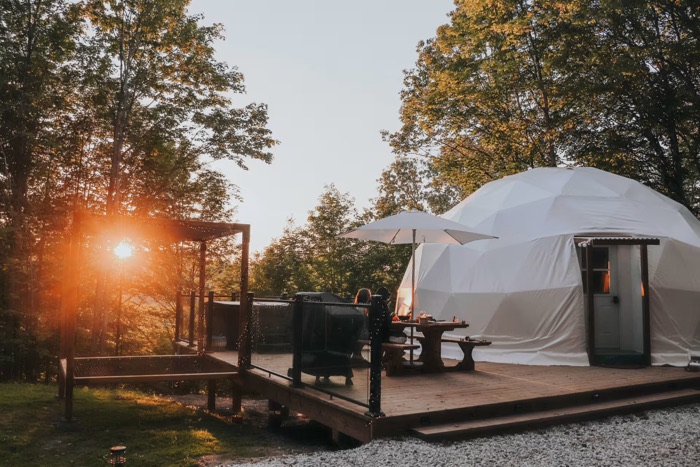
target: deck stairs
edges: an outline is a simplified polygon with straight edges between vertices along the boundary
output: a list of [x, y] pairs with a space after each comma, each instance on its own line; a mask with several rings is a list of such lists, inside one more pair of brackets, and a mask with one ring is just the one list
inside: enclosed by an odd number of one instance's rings
[[439, 441], [471, 438], [493, 434], [518, 431], [552, 425], [587, 420], [615, 415], [641, 412], [645, 410], [700, 401], [700, 389], [693, 387], [664, 389], [643, 387], [631, 392], [602, 394], [594, 393], [574, 398], [563, 399], [553, 407], [541, 407], [536, 403], [494, 408], [490, 414], [465, 414], [460, 418], [447, 422], [414, 427], [409, 430], [411, 434], [427, 441]]

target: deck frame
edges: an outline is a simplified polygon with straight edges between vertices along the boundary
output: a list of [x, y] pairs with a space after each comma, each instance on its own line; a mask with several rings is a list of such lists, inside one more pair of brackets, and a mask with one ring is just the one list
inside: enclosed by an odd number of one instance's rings
[[[474, 372], [448, 372], [428, 375], [412, 374], [408, 376], [382, 378], [383, 410], [385, 416], [375, 418], [367, 416], [365, 407], [321, 393], [308, 384], [295, 387], [289, 381], [263, 370], [255, 368], [242, 372], [240, 383], [243, 390], [257, 393], [290, 409], [362, 442], [368, 442], [377, 438], [411, 435], [411, 428], [472, 420], [485, 420], [495, 417], [546, 410], [576, 407], [599, 403], [603, 404], [627, 397], [638, 397], [686, 388], [700, 389], [700, 373], [685, 372], [682, 368], [654, 367], [635, 369], [622, 369], [595, 367], [551, 367], [489, 363], [479, 362]], [[361, 392], [368, 386], [358, 381], [354, 389]], [[213, 354], [214, 358], [233, 359], [222, 352]], [[590, 415], [596, 416], [596, 410], [592, 409]], [[581, 419], [588, 418], [584, 410]], [[457, 363], [446, 359], [448, 365]]]

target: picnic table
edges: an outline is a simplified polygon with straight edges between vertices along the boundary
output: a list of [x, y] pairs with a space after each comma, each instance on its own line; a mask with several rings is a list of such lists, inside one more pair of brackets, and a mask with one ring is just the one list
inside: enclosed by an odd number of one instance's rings
[[[392, 329], [402, 331], [407, 328], [411, 330], [411, 338], [417, 339], [421, 345], [421, 351], [418, 361], [422, 363], [421, 370], [423, 372], [432, 373], [445, 371], [445, 366], [442, 360], [441, 351], [443, 333], [468, 327], [469, 325], [462, 321], [438, 321], [416, 322], [399, 321], [391, 323]], [[418, 331], [422, 335], [415, 335], [413, 331]]]

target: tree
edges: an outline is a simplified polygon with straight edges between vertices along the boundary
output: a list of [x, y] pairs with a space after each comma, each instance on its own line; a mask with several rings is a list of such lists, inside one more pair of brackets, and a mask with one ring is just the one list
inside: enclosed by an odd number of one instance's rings
[[[91, 33], [84, 39], [83, 50], [94, 58], [82, 82], [85, 108], [95, 108], [96, 124], [91, 137], [93, 151], [92, 160], [103, 158], [109, 161], [103, 173], [108, 182], [99, 206], [109, 214], [123, 212], [179, 218], [197, 218], [205, 220], [231, 220], [226, 203], [237, 189], [229, 185], [221, 174], [205, 169], [206, 160], [226, 158], [234, 161], [244, 170], [246, 157], [269, 162], [273, 159], [269, 149], [276, 144], [267, 127], [266, 105], [252, 103], [242, 108], [233, 106], [232, 95], [244, 93], [243, 74], [214, 59], [213, 41], [222, 37], [222, 26], [203, 27], [198, 24], [201, 17], [187, 14], [188, 0], [90, 0], [85, 3], [85, 16]], [[105, 291], [106, 271], [98, 279], [92, 334], [97, 351], [103, 347], [107, 316]]]
[[[200, 17], [187, 14], [188, 1], [140, 0], [81, 1], [45, 0], [0, 0], [0, 239], [0, 359], [9, 362], [9, 366], [0, 364], [0, 377], [26, 375], [36, 371], [36, 354], [56, 355], [62, 257], [71, 213], [77, 208], [98, 212], [228, 221], [235, 213], [228, 202], [240, 199], [237, 189], [222, 175], [206, 166], [212, 159], [228, 158], [245, 170], [246, 159], [272, 160], [271, 148], [276, 144], [267, 127], [267, 110], [263, 104], [234, 105], [234, 98], [244, 91], [242, 74], [214, 59], [213, 42], [222, 36], [221, 26], [200, 27]], [[187, 284], [187, 272], [193, 253], [183, 245], [163, 245], [156, 240], [149, 244], [151, 270], [136, 270], [125, 285], [125, 293], [148, 304], [159, 303], [158, 310], [129, 301], [124, 310], [136, 317], [148, 309], [153, 318], [145, 329], [142, 325], [140, 341], [131, 343], [138, 349], [153, 336], [161, 334], [163, 307], [171, 307], [175, 288]], [[108, 323], [114, 294], [108, 293], [103, 265], [112, 265], [105, 255], [108, 246], [91, 239], [85, 242], [81, 289], [86, 291], [80, 304], [81, 324], [93, 313], [93, 325], [79, 331], [83, 334], [91, 332], [103, 349], [115, 331]], [[220, 255], [235, 255], [237, 246], [225, 241], [210, 246], [211, 268], [217, 268]], [[96, 311], [88, 303], [101, 302]]]
[[564, 71], [575, 76], [570, 81], [579, 83], [578, 94], [584, 119], [575, 146], [575, 160], [582, 164], [595, 166], [637, 179], [686, 206], [697, 215], [700, 211], [700, 136], [697, 131], [700, 119], [700, 12], [695, 1], [648, 0], [644, 1], [615, 0], [593, 4], [587, 10], [585, 19], [580, 16], [572, 24], [572, 35], [566, 46], [571, 58]]
[[280, 238], [275, 240], [259, 255], [251, 263], [251, 289], [264, 296], [280, 296], [283, 292], [292, 293], [303, 291], [315, 290], [316, 286], [312, 279], [312, 274], [310, 257], [312, 250], [309, 246], [303, 229], [294, 225], [294, 221], [290, 218]]
[[444, 182], [460, 189], [465, 196], [484, 183], [528, 168], [540, 166], [556, 166], [565, 153], [559, 142], [558, 135], [565, 130], [567, 109], [557, 92], [549, 45], [558, 33], [555, 20], [566, 7], [558, 3], [545, 8], [542, 3], [523, 0], [474, 0], [457, 2], [449, 24], [440, 27], [435, 38], [419, 44], [416, 68], [405, 73], [401, 113], [402, 127], [398, 132], [384, 135], [398, 154], [418, 154], [427, 158], [430, 166], [439, 173]]
[[448, 24], [438, 28], [437, 37], [419, 45], [416, 67], [406, 73], [401, 110], [402, 128], [397, 132], [384, 135], [398, 155], [417, 154], [424, 157], [438, 185], [460, 190], [463, 197], [489, 181], [533, 167], [554, 166], [564, 163], [594, 166], [639, 180], [689, 207], [694, 212], [700, 212], [698, 137], [700, 76], [698, 72], [700, 17], [696, 2], [688, 0], [612, 0], [608, 1], [574, 0], [569, 2], [518, 0], [459, 0]]
[[420, 210], [435, 213], [443, 213], [461, 200], [459, 191], [447, 184], [440, 183], [439, 173], [424, 159], [414, 157], [397, 155], [388, 168], [384, 170], [378, 180], [378, 186], [379, 196], [373, 200], [374, 210], [374, 216], [369, 216], [371, 220], [397, 214], [403, 210]]
[[42, 181], [50, 180], [51, 156], [56, 154], [57, 141], [56, 128], [60, 112], [68, 103], [69, 95], [62, 84], [70, 69], [70, 61], [74, 53], [74, 38], [79, 30], [75, 8], [60, 0], [30, 0], [21, 2], [2, 0], [0, 4], [0, 161], [0, 255], [0, 339], [4, 344], [0, 350], [0, 358], [6, 354], [10, 366], [0, 365], [0, 377], [26, 375], [33, 378], [36, 370], [36, 349], [34, 345], [39, 333], [37, 277], [42, 275], [41, 264], [50, 234], [38, 234], [44, 226], [54, 221], [47, 219], [38, 220], [32, 202], [34, 198], [42, 199], [45, 193], [33, 178], [40, 173]]
[[204, 27], [197, 24], [201, 17], [186, 14], [189, 0], [113, 0], [105, 1], [89, 0], [85, 9], [93, 34], [88, 40], [89, 48], [96, 52], [100, 66], [94, 68], [99, 75], [93, 78], [92, 84], [97, 101], [103, 104], [104, 134], [110, 159], [109, 183], [106, 200], [107, 213], [120, 210], [122, 175], [122, 165], [126, 156], [137, 162], [150, 153], [171, 144], [193, 158], [205, 155], [214, 158], [229, 158], [245, 169], [244, 157], [248, 157], [271, 162], [272, 156], [268, 149], [276, 143], [266, 128], [267, 118], [265, 105], [251, 104], [243, 108], [233, 107], [230, 95], [244, 92], [243, 74], [214, 59], [213, 41], [222, 37], [221, 25]]
[[350, 266], [359, 260], [352, 243], [338, 236], [347, 231], [357, 216], [354, 206], [354, 200], [347, 193], [343, 194], [332, 184], [325, 187], [325, 192], [320, 196], [318, 205], [309, 213], [306, 234], [312, 254], [310, 260], [315, 282], [318, 289], [339, 294], [345, 293], [355, 288], [350, 270]]

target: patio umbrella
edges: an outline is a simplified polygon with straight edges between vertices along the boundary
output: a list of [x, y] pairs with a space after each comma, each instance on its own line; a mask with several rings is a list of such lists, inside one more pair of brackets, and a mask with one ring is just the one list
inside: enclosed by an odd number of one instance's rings
[[380, 219], [341, 235], [339, 237], [377, 241], [389, 244], [412, 244], [411, 260], [412, 266], [411, 299], [410, 313], [413, 318], [415, 287], [415, 251], [417, 243], [465, 244], [472, 241], [484, 239], [492, 239], [497, 237], [472, 231], [465, 225], [420, 211], [404, 211], [399, 214]]

